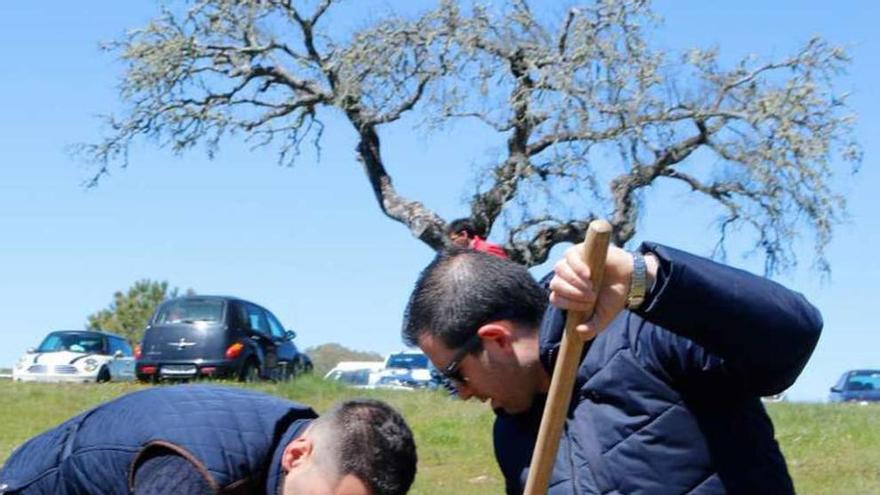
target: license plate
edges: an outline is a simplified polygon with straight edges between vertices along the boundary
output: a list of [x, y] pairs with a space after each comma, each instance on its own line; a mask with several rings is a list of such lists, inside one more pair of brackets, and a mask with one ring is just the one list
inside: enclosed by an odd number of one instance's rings
[[165, 365], [160, 368], [160, 373], [164, 375], [195, 375], [197, 370], [195, 365]]

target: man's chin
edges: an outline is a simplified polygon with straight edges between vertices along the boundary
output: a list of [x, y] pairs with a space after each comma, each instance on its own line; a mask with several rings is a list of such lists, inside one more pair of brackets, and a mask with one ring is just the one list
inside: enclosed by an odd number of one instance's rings
[[501, 404], [497, 404], [493, 401], [491, 405], [493, 410], [497, 414], [510, 415], [514, 415], [523, 413], [529, 410], [529, 407], [518, 407]]

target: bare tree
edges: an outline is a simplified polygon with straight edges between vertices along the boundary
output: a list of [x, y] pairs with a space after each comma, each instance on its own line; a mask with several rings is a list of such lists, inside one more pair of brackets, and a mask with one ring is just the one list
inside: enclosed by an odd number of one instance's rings
[[767, 273], [793, 264], [792, 242], [803, 228], [812, 230], [819, 268], [827, 269], [824, 250], [845, 210], [845, 201], [829, 186], [837, 156], [857, 166], [862, 154], [850, 137], [853, 123], [843, 96], [834, 94], [833, 82], [849, 62], [844, 50], [815, 38], [790, 57], [768, 62], [751, 56], [729, 68], [721, 68], [714, 50], [695, 49], [679, 56], [651, 48], [645, 30], [655, 20], [646, 0], [599, 0], [592, 5], [570, 10], [555, 24], [533, 14], [525, 0], [513, 0], [500, 9], [477, 7], [465, 12], [448, 0], [413, 20], [392, 16], [347, 36], [334, 36], [328, 12], [336, 7], [334, 0], [322, 0], [303, 11], [302, 3], [291, 0], [199, 0], [173, 11], [166, 10], [152, 23], [107, 46], [128, 65], [120, 93], [128, 108], [122, 118], [108, 118], [110, 133], [102, 142], [80, 146], [80, 151], [99, 165], [90, 185], [95, 185], [115, 163], [126, 167], [131, 140], [146, 136], [179, 152], [204, 142], [212, 155], [224, 138], [239, 133], [258, 146], [277, 146], [280, 163], [291, 164], [306, 142], [320, 149], [323, 111], [341, 111], [358, 135], [357, 154], [380, 207], [387, 216], [406, 225], [415, 237], [437, 250], [445, 245], [444, 220], [423, 204], [403, 196], [395, 189], [382, 157], [378, 130], [411, 114], [427, 121], [434, 130], [462, 119], [476, 120], [497, 133], [505, 152], [483, 177], [470, 201], [471, 217], [484, 230], [506, 229], [505, 247], [513, 259], [531, 266], [543, 262], [554, 244], [581, 239], [590, 218], [607, 217], [614, 227], [614, 242], [623, 245], [635, 235], [645, 189], [676, 180], [719, 207], [718, 253], [722, 255], [729, 232], [745, 227], [765, 259]]

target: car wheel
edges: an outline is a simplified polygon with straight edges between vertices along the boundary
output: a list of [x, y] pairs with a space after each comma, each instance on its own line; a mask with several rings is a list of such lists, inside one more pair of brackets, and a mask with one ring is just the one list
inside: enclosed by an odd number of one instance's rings
[[289, 381], [295, 378], [299, 371], [296, 361], [286, 362], [282, 365], [284, 366], [279, 366], [279, 381]]
[[96, 382], [99, 383], [103, 383], [110, 382], [111, 380], [111, 375], [108, 368], [104, 367], [102, 367], [97, 377]]
[[302, 368], [302, 372], [306, 374], [312, 373], [313, 371], [313, 365], [310, 361], [305, 362], [305, 363]]
[[254, 383], [260, 380], [259, 373], [259, 368], [257, 364], [253, 361], [249, 359], [242, 368], [239, 378], [240, 381], [250, 383]]

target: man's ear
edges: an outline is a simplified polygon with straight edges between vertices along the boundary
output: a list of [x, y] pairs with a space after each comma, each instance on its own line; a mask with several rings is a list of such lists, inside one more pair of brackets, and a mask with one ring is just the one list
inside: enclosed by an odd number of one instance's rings
[[484, 348], [496, 347], [501, 350], [511, 350], [514, 337], [514, 329], [511, 323], [506, 320], [500, 320], [485, 324], [478, 329], [477, 333], [481, 338]]
[[289, 443], [284, 449], [281, 460], [281, 464], [284, 471], [288, 472], [306, 463], [311, 456], [314, 448], [314, 443], [309, 437], [300, 436]]

